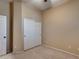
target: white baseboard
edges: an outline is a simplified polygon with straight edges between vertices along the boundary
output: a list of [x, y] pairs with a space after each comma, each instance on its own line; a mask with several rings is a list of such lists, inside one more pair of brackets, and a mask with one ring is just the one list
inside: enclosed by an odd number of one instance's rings
[[64, 50], [53, 47], [47, 44], [43, 44], [43, 46], [49, 48], [54, 49], [61, 52], [66, 53], [79, 58], [79, 55], [69, 52], [68, 52]]
[[13, 50], [13, 54], [21, 54], [29, 50], [33, 49], [37, 47], [42, 46], [42, 44], [37, 46], [24, 50], [22, 50], [18, 51], [20, 50], [14, 51]]

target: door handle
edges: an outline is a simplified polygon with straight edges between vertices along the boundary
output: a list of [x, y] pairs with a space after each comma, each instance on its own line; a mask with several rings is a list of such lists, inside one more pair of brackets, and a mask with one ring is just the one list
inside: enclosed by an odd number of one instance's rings
[[5, 35], [3, 38], [7, 38]]

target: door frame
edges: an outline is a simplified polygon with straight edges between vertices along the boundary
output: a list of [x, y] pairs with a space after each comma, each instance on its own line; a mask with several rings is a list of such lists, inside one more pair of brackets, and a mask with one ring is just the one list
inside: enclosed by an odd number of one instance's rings
[[10, 19], [9, 17], [10, 21], [9, 20], [10, 24], [9, 27], [10, 25], [9, 31], [10, 29], [9, 36], [9, 41], [10, 39], [9, 44], [9, 48], [10, 48], [9, 52], [6, 53], [12, 53], [13, 51], [13, 22], [14, 10], [14, 2], [12, 1], [10, 2], [9, 3], [9, 15]]

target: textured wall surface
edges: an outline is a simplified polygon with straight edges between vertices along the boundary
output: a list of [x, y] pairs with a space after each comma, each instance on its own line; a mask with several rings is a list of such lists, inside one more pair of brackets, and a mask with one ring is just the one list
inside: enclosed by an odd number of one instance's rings
[[44, 12], [43, 13], [43, 43], [44, 43], [56, 48], [62, 49], [69, 52], [74, 53], [79, 55], [79, 0], [72, 0], [72, 1], [68, 3], [63, 5], [56, 8], [52, 8]]
[[19, 51], [23, 51], [24, 49], [24, 44], [23, 40], [24, 42], [24, 37], [22, 23], [22, 19], [27, 18], [33, 18], [35, 21], [40, 22], [41, 22], [41, 12], [35, 9], [28, 5], [25, 4], [27, 3], [23, 3], [20, 1], [15, 1], [14, 4], [14, 32], [13, 36], [14, 44], [13, 43], [14, 47], [14, 52]]

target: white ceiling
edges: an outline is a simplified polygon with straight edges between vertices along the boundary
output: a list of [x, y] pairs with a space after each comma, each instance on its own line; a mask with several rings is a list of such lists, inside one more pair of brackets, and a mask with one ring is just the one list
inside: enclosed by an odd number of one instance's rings
[[58, 5], [63, 5], [65, 3], [69, 2], [71, 0], [51, 0], [52, 6], [55, 7], [60, 6]]
[[45, 10], [51, 7], [56, 7], [60, 5], [65, 3], [66, 2], [70, 0], [48, 0], [48, 2], [44, 2], [44, 0], [22, 0], [22, 1], [30, 4], [36, 8], [38, 8], [40, 10]]

